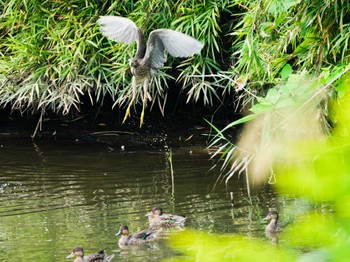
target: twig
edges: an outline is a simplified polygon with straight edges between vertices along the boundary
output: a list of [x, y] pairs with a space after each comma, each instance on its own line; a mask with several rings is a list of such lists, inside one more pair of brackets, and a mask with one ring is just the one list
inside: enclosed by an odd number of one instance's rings
[[174, 174], [172, 162], [172, 149], [166, 146], [166, 154], [167, 160], [169, 164], [170, 168], [171, 184], [171, 191], [170, 204], [172, 208], [171, 208], [174, 212], [175, 208], [175, 187]]
[[43, 109], [42, 108], [40, 116], [35, 129], [33, 135], [32, 133], [31, 137], [33, 141], [35, 137], [39, 128], [40, 132], [42, 129], [42, 120], [45, 110]]
[[172, 197], [174, 198], [174, 174], [172, 162], [172, 150], [170, 147], [168, 160], [170, 165], [170, 170], [172, 185]]

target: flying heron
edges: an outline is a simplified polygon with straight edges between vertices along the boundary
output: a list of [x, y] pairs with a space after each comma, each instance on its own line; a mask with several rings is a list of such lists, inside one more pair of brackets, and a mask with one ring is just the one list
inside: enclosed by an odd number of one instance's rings
[[151, 79], [160, 68], [162, 68], [166, 61], [165, 52], [166, 51], [171, 55], [175, 57], [189, 57], [199, 53], [203, 47], [202, 43], [188, 35], [169, 29], [161, 29], [153, 30], [149, 35], [148, 41], [146, 45], [145, 37], [141, 29], [137, 27], [135, 23], [128, 18], [115, 16], [101, 16], [98, 22], [100, 24], [102, 34], [112, 40], [119, 42], [128, 43], [137, 42], [137, 48], [136, 57], [129, 59], [129, 63], [133, 77], [132, 78], [132, 97], [125, 114], [123, 121], [123, 124], [130, 115], [130, 109], [135, 99], [137, 83], [142, 82], [143, 84], [143, 105], [140, 120], [140, 127], [142, 127], [147, 99], [147, 91]]

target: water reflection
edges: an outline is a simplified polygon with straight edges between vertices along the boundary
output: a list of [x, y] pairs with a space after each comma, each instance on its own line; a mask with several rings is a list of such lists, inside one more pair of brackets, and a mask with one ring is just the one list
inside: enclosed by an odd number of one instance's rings
[[[163, 240], [154, 244], [133, 248], [127, 251], [119, 252], [115, 235], [120, 225], [127, 224], [132, 232], [147, 228], [147, 221], [145, 214], [155, 205], [161, 206], [167, 213], [182, 214], [188, 216], [187, 227], [202, 230], [216, 232], [242, 232], [252, 237], [264, 236], [256, 217], [252, 217], [252, 208], [245, 199], [246, 195], [244, 185], [237, 180], [230, 187], [234, 201], [234, 206], [223, 184], [219, 185], [213, 190], [217, 171], [207, 172], [212, 167], [207, 154], [202, 148], [173, 148], [174, 188], [173, 190], [168, 163], [165, 150], [133, 146], [126, 146], [125, 150], [120, 150], [120, 145], [116, 145], [113, 151], [110, 145], [99, 143], [70, 143], [43, 141], [34, 144], [27, 140], [15, 139], [1, 139], [0, 144], [0, 202], [0, 260], [31, 261], [63, 261], [73, 248], [78, 245], [83, 246], [86, 254], [106, 248], [108, 253], [116, 252], [117, 257], [121, 256], [125, 261], [154, 261], [174, 254]], [[270, 200], [274, 197], [269, 190], [264, 196]]]

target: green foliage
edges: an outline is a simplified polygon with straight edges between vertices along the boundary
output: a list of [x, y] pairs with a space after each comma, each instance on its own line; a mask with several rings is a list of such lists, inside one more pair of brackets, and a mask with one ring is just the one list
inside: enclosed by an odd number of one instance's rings
[[253, 240], [249, 240], [242, 237], [229, 235], [210, 234], [203, 232], [186, 230], [178, 233], [171, 238], [170, 245], [176, 249], [184, 253], [182, 257], [169, 259], [168, 261], [294, 261], [295, 256], [291, 253], [284, 252], [275, 248], [271, 248], [270, 244], [263, 241]]
[[[305, 251], [317, 249], [309, 259], [313, 261], [320, 257], [337, 261], [346, 261], [349, 242], [349, 185], [349, 122], [349, 71], [350, 67], [347, 43], [350, 35], [344, 32], [348, 26], [349, 3], [345, 1], [264, 1], [259, 7], [250, 1], [246, 1], [245, 9], [249, 10], [235, 32], [238, 41], [232, 47], [237, 50], [234, 54], [240, 57], [232, 74], [235, 79], [228, 81], [246, 93], [245, 98], [253, 99], [257, 102], [250, 108], [251, 113], [228, 125], [222, 130], [214, 129], [217, 133], [214, 137], [210, 146], [219, 146], [214, 156], [220, 155], [223, 170], [228, 170], [224, 176], [226, 184], [233, 175], [242, 173], [246, 174], [248, 194], [250, 183], [258, 184], [264, 182], [275, 183], [281, 192], [300, 196], [318, 204], [327, 201], [334, 209], [334, 213], [330, 215], [306, 213], [296, 217], [296, 223], [285, 230], [280, 236], [287, 242], [285, 253], [291, 249]], [[234, 143], [224, 135], [234, 126], [245, 123], [242, 135], [238, 142]], [[267, 82], [272, 84], [268, 91], [264, 91]], [[333, 131], [327, 124], [332, 123]], [[257, 96], [254, 93], [267, 94]]]
[[[259, 101], [269, 107], [273, 107], [275, 111], [286, 95], [294, 97], [294, 93], [304, 90], [306, 98], [299, 97], [303, 92], [294, 98], [299, 101], [297, 111], [303, 109], [305, 114], [306, 105], [310, 104], [316, 97], [312, 91], [324, 89], [335, 83], [345, 86], [347, 90], [341, 98], [333, 98], [332, 119], [336, 124], [330, 136], [326, 137], [308, 136], [299, 136], [295, 131], [303, 128], [294, 129], [288, 126], [293, 132], [289, 134], [301, 139], [287, 137], [277, 141], [280, 146], [274, 148], [278, 154], [273, 155], [273, 166], [278, 179], [277, 188], [281, 193], [287, 194], [306, 199], [316, 207], [310, 212], [303, 211], [300, 215], [294, 210], [294, 222], [285, 226], [278, 235], [279, 243], [270, 243], [259, 240], [238, 235], [221, 235], [192, 231], [181, 232], [171, 238], [171, 245], [184, 256], [170, 261], [347, 261], [350, 241], [350, 208], [350, 131], [350, 86], [347, 80], [349, 67], [323, 72], [319, 78], [313, 78], [306, 74], [302, 75], [291, 75], [280, 92], [272, 91], [264, 98]], [[313, 123], [310, 118], [308, 117], [307, 128], [312, 129]], [[266, 109], [257, 110], [256, 114], [265, 114]], [[283, 117], [292, 117], [284, 115], [278, 120], [285, 121]], [[306, 123], [299, 123], [300, 127]], [[264, 121], [265, 126], [270, 124]]]
[[[311, 150], [300, 150], [298, 159], [299, 165], [290, 165], [276, 166], [285, 174], [283, 181], [277, 185], [283, 190], [293, 190], [294, 194], [297, 190], [298, 194], [306, 195], [311, 199], [318, 201], [326, 200], [327, 201], [342, 201], [336, 205], [340, 206], [344, 204], [344, 196], [348, 198], [350, 182], [349, 172], [350, 168], [349, 164], [350, 150], [350, 129], [349, 120], [350, 106], [349, 102], [350, 90], [350, 86], [348, 83], [347, 91], [342, 98], [337, 99], [334, 105], [332, 118], [336, 124], [331, 136], [324, 142], [314, 141], [310, 144], [296, 144], [292, 147], [286, 150], [286, 154], [290, 155], [298, 148], [313, 149]], [[302, 185], [299, 181], [303, 181]], [[341, 82], [342, 86], [345, 83]], [[347, 80], [343, 80], [347, 83]]]
[[279, 0], [267, 0], [265, 1], [234, 1], [234, 6], [238, 7], [243, 11], [242, 16], [232, 32], [235, 39], [232, 45], [232, 52], [234, 61], [233, 70], [226, 73], [233, 79], [226, 84], [226, 88], [233, 84], [238, 90], [242, 90], [242, 81], [236, 81], [244, 78], [243, 84], [248, 91], [243, 97], [246, 102], [254, 98], [250, 92], [261, 95], [266, 89], [266, 84], [270, 83], [275, 84], [285, 77], [285, 65], [289, 64], [293, 70], [299, 72], [306, 71], [315, 76], [322, 72], [322, 68], [330, 66], [343, 66], [349, 63], [349, 51], [348, 47], [349, 37], [349, 17], [350, 5], [348, 1], [338, 0], [334, 1], [324, 0], [308, 0], [304, 1], [296, 0], [283, 1]]
[[[189, 92], [189, 99], [202, 100], [209, 104], [213, 102], [212, 96], [216, 94], [216, 86], [205, 80], [202, 75], [220, 70], [216, 57], [222, 53], [220, 46], [220, 15], [226, 8], [228, 1], [216, 2], [207, 2], [179, 1], [174, 3], [166, 1], [93, 1], [78, 0], [60, 1], [30, 1], [8, 0], [0, 3], [3, 11], [0, 23], [0, 105], [12, 105], [13, 109], [34, 111], [38, 110], [68, 113], [72, 107], [79, 110], [82, 95], [88, 94], [92, 103], [102, 102], [106, 95], [112, 96], [116, 105], [124, 105], [131, 96], [128, 59], [135, 55], [135, 45], [124, 45], [109, 41], [100, 34], [96, 21], [100, 15], [119, 15], [129, 17], [148, 34], [153, 30], [159, 28], [172, 28], [196, 37], [207, 46], [200, 57], [183, 61], [175, 75], [173, 69], [182, 61], [168, 57], [168, 66], [152, 82], [148, 98], [163, 111], [167, 96], [168, 82], [178, 75], [178, 81], [183, 83], [184, 88], [192, 88]], [[138, 88], [137, 99], [141, 102], [142, 91]]]
[[[99, 33], [94, 26], [97, 13], [94, 3], [90, 3], [78, 1], [13, 1], [6, 2], [0, 29], [3, 35], [1, 42], [1, 66], [0, 70], [2, 77], [0, 93], [1, 105], [12, 104], [15, 109], [24, 110], [29, 109], [35, 111], [49, 109], [55, 112], [60, 111], [67, 114], [72, 106], [79, 109], [80, 99], [83, 93], [95, 93], [98, 97], [101, 95], [102, 75], [111, 70], [111, 66], [102, 68], [98, 67], [104, 55], [98, 46], [100, 41]], [[107, 88], [102, 92], [109, 92], [112, 96], [115, 92], [114, 88]], [[95, 74], [98, 70], [100, 75]]]
[[[249, 193], [249, 183], [255, 180], [255, 182], [264, 180], [266, 176], [270, 177], [269, 181], [275, 181], [275, 173], [272, 168], [275, 162], [281, 163], [288, 161], [288, 155], [280, 154], [283, 152], [286, 145], [298, 143], [310, 139], [323, 139], [325, 132], [329, 132], [327, 121], [321, 112], [325, 112], [327, 94], [333, 85], [344, 86], [348, 83], [347, 78], [348, 72], [350, 67], [345, 67], [336, 68], [332, 70], [326, 69], [317, 77], [313, 77], [305, 72], [298, 74], [291, 74], [291, 71], [287, 65], [283, 70], [284, 78], [289, 74], [288, 78], [284, 84], [269, 89], [265, 97], [256, 97], [257, 103], [250, 108], [251, 113], [227, 125], [224, 129], [220, 130], [214, 127], [215, 134], [209, 147], [218, 147], [212, 158], [219, 155], [222, 161], [222, 171], [227, 170], [227, 172], [223, 177], [226, 183], [236, 174], [244, 173], [247, 177], [248, 195]], [[230, 131], [233, 127], [246, 122], [246, 125], [239, 141], [235, 143], [226, 137], [225, 133]]]
[[[169, 80], [176, 78], [186, 92], [188, 101], [200, 101], [208, 105], [213, 105], [214, 101], [234, 92], [238, 93], [238, 98], [246, 104], [265, 94], [272, 85], [280, 84], [293, 72], [306, 72], [316, 76], [322, 72], [322, 68], [336, 65], [343, 66], [349, 62], [349, 17], [350, 5], [348, 1], [310, 0], [305, 1], [295, 0], [248, 0], [196, 1], [183, 0], [174, 2], [164, 1], [98, 1], [94, 0], [44, 1], [30, 1], [8, 0], [0, 2], [2, 13], [0, 24], [0, 105], [11, 104], [15, 110], [49, 110], [66, 113], [73, 107], [79, 110], [81, 95], [89, 94], [92, 103], [102, 102], [106, 95], [111, 96], [117, 105], [122, 106], [130, 99], [130, 76], [128, 60], [135, 52], [135, 45], [123, 45], [109, 41], [100, 34], [96, 21], [100, 15], [120, 15], [128, 17], [146, 31], [146, 35], [155, 28], [172, 28], [193, 36], [204, 43], [205, 47], [200, 55], [187, 60], [168, 58], [167, 66], [153, 82], [149, 92], [149, 99], [163, 110], [166, 99]], [[140, 88], [136, 97], [142, 97]]]
[[350, 94], [350, 87], [348, 84], [348, 90], [343, 98], [337, 100], [337, 104], [333, 110], [334, 114], [333, 117], [337, 123], [331, 136], [324, 141], [312, 141], [308, 144], [299, 144], [286, 148], [286, 154], [292, 156], [293, 160], [282, 165], [276, 165], [276, 169], [278, 173], [283, 174], [280, 183], [277, 184], [278, 188], [284, 192], [290, 192], [320, 203], [326, 201], [334, 207], [333, 215], [315, 214], [306, 214], [300, 223], [290, 230], [288, 237], [295, 240], [295, 234], [300, 241], [293, 244], [303, 248], [308, 247], [325, 248], [331, 255], [333, 261], [346, 261], [347, 248], [349, 244], [350, 227], [349, 222], [350, 214], [349, 210], [350, 190], [350, 181], [349, 176], [350, 168], [349, 164], [350, 160], [350, 139], [349, 132], [343, 132], [350, 130], [349, 120], [350, 108], [349, 98]]

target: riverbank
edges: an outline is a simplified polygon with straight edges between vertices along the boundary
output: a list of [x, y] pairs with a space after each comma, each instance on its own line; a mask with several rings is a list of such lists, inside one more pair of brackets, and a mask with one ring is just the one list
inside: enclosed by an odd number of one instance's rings
[[[33, 140], [50, 140], [94, 143], [94, 142], [110, 144], [130, 145], [135, 144], [153, 147], [176, 146], [174, 147], [189, 146], [207, 146], [210, 140], [210, 135], [213, 134], [213, 130], [205, 120], [209, 121], [213, 118], [211, 114], [199, 115], [184, 113], [177, 113], [176, 116], [163, 116], [156, 112], [151, 112], [146, 115], [144, 125], [139, 129], [139, 116], [135, 113], [123, 124], [123, 112], [114, 111], [94, 112], [61, 117], [57, 116], [44, 116]], [[12, 114], [3, 110], [1, 114], [0, 136], [6, 136], [26, 138], [31, 140], [40, 119], [40, 115], [28, 116], [23, 116], [16, 112]], [[214, 116], [214, 124], [218, 126], [223, 126], [234, 118], [227, 115]]]

